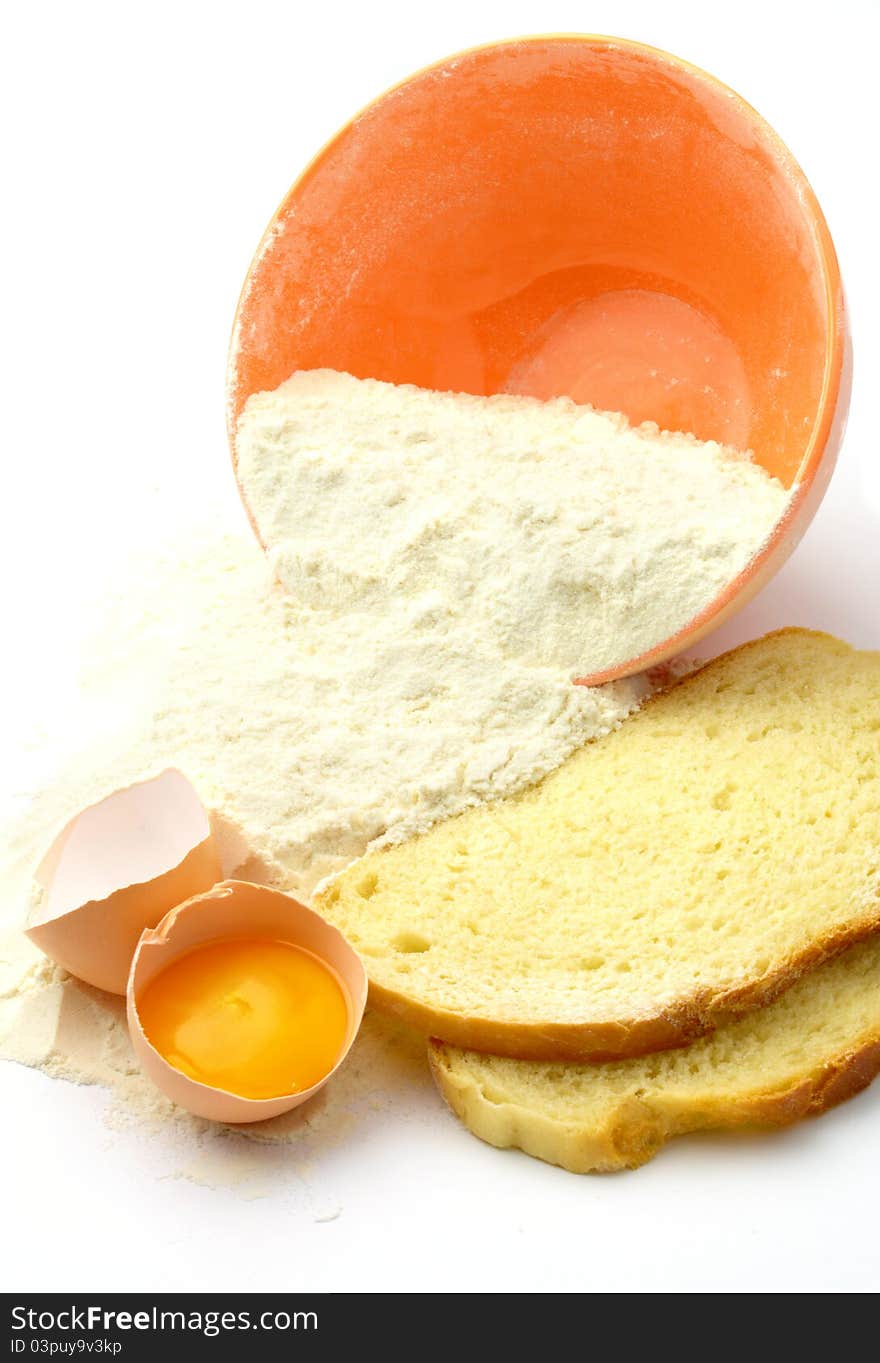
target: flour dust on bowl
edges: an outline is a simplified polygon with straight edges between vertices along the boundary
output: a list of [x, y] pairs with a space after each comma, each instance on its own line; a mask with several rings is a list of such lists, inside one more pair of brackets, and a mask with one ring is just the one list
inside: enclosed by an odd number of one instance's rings
[[143, 934], [133, 961], [127, 991], [128, 1023], [135, 1053], [145, 1072], [169, 1098], [199, 1116], [229, 1123], [255, 1122], [282, 1114], [313, 1097], [344, 1061], [360, 1026], [366, 999], [366, 977], [359, 957], [335, 928], [287, 894], [243, 881], [227, 881], [175, 908], [155, 929]]
[[562, 397], [746, 453], [789, 494], [780, 518], [745, 561], [688, 621], [671, 619], [641, 654], [581, 675], [593, 682], [644, 668], [688, 647], [740, 606], [777, 570], [804, 531], [827, 486], [842, 436], [849, 394], [848, 336], [839, 271], [827, 225], [804, 175], [772, 129], [736, 94], [685, 62], [637, 43], [598, 37], [546, 37], [500, 43], [461, 54], [415, 75], [371, 104], [327, 145], [293, 187], [269, 226], [245, 282], [234, 329], [229, 371], [229, 419], [234, 458], [240, 418], [251, 396], [275, 391], [298, 370], [324, 370], [437, 392]]

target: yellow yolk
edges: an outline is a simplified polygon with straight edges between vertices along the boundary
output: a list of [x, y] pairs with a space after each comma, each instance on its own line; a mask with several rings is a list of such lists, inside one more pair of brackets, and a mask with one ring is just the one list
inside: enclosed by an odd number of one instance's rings
[[137, 1000], [137, 1011], [147, 1038], [168, 1063], [196, 1081], [251, 1099], [265, 1099], [303, 1091], [331, 1071], [343, 1047], [349, 1011], [343, 988], [333, 972], [309, 952], [279, 940], [234, 939], [204, 944], [187, 952], [155, 976]]

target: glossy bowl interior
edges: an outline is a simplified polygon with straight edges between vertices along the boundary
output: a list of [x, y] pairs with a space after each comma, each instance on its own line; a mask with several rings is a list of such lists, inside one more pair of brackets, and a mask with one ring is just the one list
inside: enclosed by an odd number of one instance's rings
[[229, 375], [230, 434], [249, 394], [278, 386], [296, 368], [331, 367], [368, 377], [444, 390], [560, 395], [753, 451], [757, 460], [796, 492], [772, 540], [739, 577], [685, 630], [599, 679], [635, 670], [690, 645], [748, 599], [790, 553], [824, 493], [840, 442], [848, 399], [848, 348], [841, 282], [827, 225], [804, 175], [772, 129], [732, 91], [684, 62], [639, 44], [604, 38], [550, 37], [507, 42], [464, 53], [416, 75], [377, 100], [340, 132], [298, 180], [276, 214], [247, 276], [234, 328]]

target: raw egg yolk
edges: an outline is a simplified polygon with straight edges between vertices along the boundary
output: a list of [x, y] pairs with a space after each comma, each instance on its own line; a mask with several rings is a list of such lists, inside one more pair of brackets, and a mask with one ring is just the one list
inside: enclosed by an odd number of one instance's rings
[[251, 1099], [264, 1099], [300, 1092], [324, 1077], [332, 1069], [342, 1049], [348, 1023], [348, 1004], [341, 984], [331, 970], [309, 952], [282, 941], [235, 939], [206, 943], [187, 952], [152, 979], [137, 1000], [137, 1011], [146, 1037], [170, 1065], [196, 1081]]

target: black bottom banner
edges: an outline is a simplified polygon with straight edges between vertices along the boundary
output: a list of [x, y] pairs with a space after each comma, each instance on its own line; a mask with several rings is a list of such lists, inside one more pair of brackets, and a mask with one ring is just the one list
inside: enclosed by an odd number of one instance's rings
[[[345, 1295], [289, 1294], [216, 1295], [201, 1294], [3, 1294], [4, 1343], [0, 1344], [0, 1363], [4, 1359], [87, 1359], [154, 1360], [166, 1353], [195, 1360], [245, 1356], [256, 1361], [295, 1355], [319, 1357], [319, 1341], [338, 1346], [352, 1339], [353, 1316]], [[382, 1309], [377, 1300], [375, 1315], [378, 1320]]]

